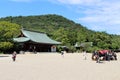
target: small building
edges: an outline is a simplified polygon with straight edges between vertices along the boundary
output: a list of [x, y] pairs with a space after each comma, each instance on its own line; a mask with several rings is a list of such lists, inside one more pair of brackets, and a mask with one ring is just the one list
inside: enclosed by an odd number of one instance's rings
[[24, 51], [30, 51], [33, 52], [31, 51], [44, 52], [56, 52], [56, 45], [62, 44], [61, 43], [54, 40], [53, 40], [44, 33], [27, 30], [23, 29], [22, 28], [21, 33], [17, 38], [13, 38], [14, 42], [16, 42], [20, 44], [21, 45], [21, 49]]
[[79, 50], [83, 51], [87, 49], [88, 47], [92, 47], [93, 46], [93, 42], [84, 42], [82, 43], [76, 42], [76, 44], [74, 45], [77, 50]]

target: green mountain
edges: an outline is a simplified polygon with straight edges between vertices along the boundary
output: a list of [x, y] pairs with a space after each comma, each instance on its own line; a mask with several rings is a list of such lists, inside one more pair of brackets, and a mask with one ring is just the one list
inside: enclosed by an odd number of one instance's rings
[[120, 36], [116, 35], [107, 34], [106, 32], [98, 32], [87, 29], [87, 28], [80, 24], [78, 24], [62, 16], [54, 14], [49, 14], [47, 15], [30, 16], [19, 16], [13, 17], [11, 16], [3, 18], [0, 18], [0, 21], [8, 21], [12, 23], [16, 23], [22, 26], [21, 27], [21, 28], [25, 28], [26, 29], [40, 32], [44, 32], [46, 33], [52, 38], [58, 41], [62, 42], [62, 45], [70, 46], [74, 46], [76, 43], [93, 42], [93, 47], [85, 48], [89, 51], [95, 50], [98, 49], [119, 49], [120, 47]]
[[9, 21], [13, 23], [17, 23], [17, 24], [21, 25], [21, 27], [31, 30], [33, 30], [43, 32], [51, 32], [60, 28], [61, 27], [65, 28], [68, 29], [66, 28], [70, 29], [74, 29], [72, 30], [76, 29], [76, 30], [80, 28], [83, 28], [87, 30], [87, 29], [82, 26], [83, 25], [77, 24], [76, 23], [72, 21], [67, 19], [68, 18], [64, 18], [63, 16], [52, 14], [54, 15], [50, 14], [49, 15], [45, 15], [35, 16], [19, 16], [15, 17], [9, 16], [10, 17], [1, 18], [0, 21], [4, 21], [2, 20], [7, 21]]

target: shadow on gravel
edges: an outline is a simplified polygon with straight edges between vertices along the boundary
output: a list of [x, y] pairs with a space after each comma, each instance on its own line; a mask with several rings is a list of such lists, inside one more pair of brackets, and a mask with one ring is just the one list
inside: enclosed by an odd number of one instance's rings
[[5, 57], [10, 57], [8, 56], [0, 56], [0, 58]]

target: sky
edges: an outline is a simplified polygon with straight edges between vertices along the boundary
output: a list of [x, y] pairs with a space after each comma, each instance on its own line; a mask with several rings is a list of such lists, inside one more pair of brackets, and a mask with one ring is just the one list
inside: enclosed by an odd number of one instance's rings
[[120, 35], [120, 0], [0, 0], [0, 17], [15, 16], [23, 16], [38, 15], [55, 14], [60, 15], [77, 23], [81, 24], [91, 30], [98, 31], [102, 31], [106, 32], [110, 34], [115, 34]]

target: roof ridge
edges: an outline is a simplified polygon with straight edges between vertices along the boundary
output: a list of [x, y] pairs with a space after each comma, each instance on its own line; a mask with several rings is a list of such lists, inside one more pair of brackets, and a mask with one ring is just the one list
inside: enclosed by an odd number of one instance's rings
[[44, 32], [37, 31], [31, 30], [30, 30], [23, 28], [25, 29], [21, 29], [23, 30], [33, 32], [40, 33], [47, 34]]

